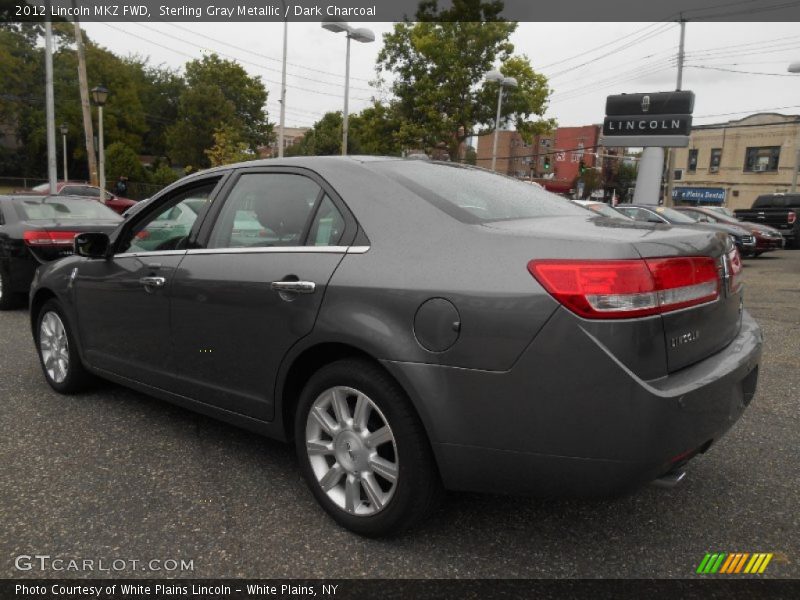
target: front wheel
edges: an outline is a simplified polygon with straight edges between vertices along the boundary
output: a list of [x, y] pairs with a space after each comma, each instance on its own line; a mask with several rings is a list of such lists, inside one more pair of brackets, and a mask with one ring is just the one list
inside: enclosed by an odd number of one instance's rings
[[84, 389], [91, 379], [89, 374], [82, 365], [77, 349], [74, 337], [62, 310], [57, 301], [51, 299], [42, 306], [37, 319], [36, 336], [36, 343], [41, 365], [48, 384], [59, 393], [66, 394], [75, 393]]
[[316, 499], [339, 524], [359, 534], [372, 537], [395, 534], [418, 522], [432, 510], [441, 495], [441, 486], [428, 440], [418, 417], [405, 394], [388, 374], [375, 364], [360, 360], [342, 360], [326, 366], [311, 377], [301, 395], [295, 422], [296, 449], [303, 474]]

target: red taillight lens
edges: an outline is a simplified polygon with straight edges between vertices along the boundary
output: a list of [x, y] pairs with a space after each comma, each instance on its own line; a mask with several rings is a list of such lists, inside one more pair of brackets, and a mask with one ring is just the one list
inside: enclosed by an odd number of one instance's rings
[[71, 246], [78, 232], [65, 231], [29, 230], [23, 233], [23, 238], [26, 244], [32, 246]]
[[787, 216], [787, 220], [788, 224], [791, 224], [795, 223], [797, 216], [795, 212], [791, 211], [789, 211]]
[[528, 270], [547, 291], [566, 307], [582, 317], [597, 319], [609, 319], [630, 318], [658, 314], [715, 300], [719, 294], [719, 276], [714, 260], [709, 257], [682, 257], [626, 260], [533, 260], [528, 263]]
[[740, 253], [738, 249], [735, 245], [727, 254], [730, 266], [729, 281], [729, 286], [732, 293], [738, 292], [742, 285], [741, 276], [743, 266]]

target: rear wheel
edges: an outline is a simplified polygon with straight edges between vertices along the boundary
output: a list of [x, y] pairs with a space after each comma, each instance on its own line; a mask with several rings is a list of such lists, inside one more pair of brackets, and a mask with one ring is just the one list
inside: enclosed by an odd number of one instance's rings
[[84, 368], [79, 357], [73, 335], [64, 314], [57, 301], [51, 299], [44, 304], [40, 310], [37, 320], [36, 335], [36, 343], [41, 365], [48, 384], [59, 393], [68, 394], [74, 393], [84, 390], [92, 378]]
[[374, 537], [398, 533], [423, 519], [437, 503], [441, 494], [441, 485], [427, 438], [421, 423], [405, 394], [386, 372], [368, 361], [347, 359], [327, 365], [311, 377], [301, 395], [295, 421], [296, 448], [302, 471], [313, 494], [326, 511], [341, 525], [359, 534]]

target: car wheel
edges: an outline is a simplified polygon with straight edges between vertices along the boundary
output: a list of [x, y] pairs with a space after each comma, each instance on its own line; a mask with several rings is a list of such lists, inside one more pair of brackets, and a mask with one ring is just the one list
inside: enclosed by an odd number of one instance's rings
[[372, 537], [395, 534], [419, 522], [431, 511], [441, 497], [441, 484], [427, 437], [420, 421], [405, 393], [389, 375], [376, 365], [367, 361], [347, 359], [325, 366], [311, 377], [301, 394], [295, 421], [296, 449], [303, 474], [316, 499], [339, 524], [359, 534]]
[[9, 310], [20, 307], [23, 303], [23, 295], [11, 292], [10, 283], [9, 279], [2, 268], [0, 266], [0, 310]]
[[75, 393], [85, 389], [91, 378], [88, 372], [84, 369], [77, 351], [75, 340], [68, 323], [57, 301], [49, 300], [42, 307], [37, 318], [36, 335], [36, 343], [41, 365], [48, 384], [59, 393], [66, 394]]

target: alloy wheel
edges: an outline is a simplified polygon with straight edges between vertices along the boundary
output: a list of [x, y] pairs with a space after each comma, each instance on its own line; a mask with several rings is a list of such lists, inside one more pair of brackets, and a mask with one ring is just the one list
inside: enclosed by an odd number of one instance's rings
[[69, 348], [66, 330], [60, 317], [56, 312], [48, 311], [41, 319], [39, 335], [39, 347], [45, 370], [49, 378], [56, 383], [62, 383], [67, 377], [69, 370]]
[[306, 451], [310, 465], [319, 485], [333, 503], [348, 513], [357, 516], [371, 516], [383, 510], [390, 502], [397, 487], [399, 466], [395, 437], [387, 420], [374, 402], [365, 394], [353, 388], [338, 386], [323, 391], [312, 404], [306, 420]]

